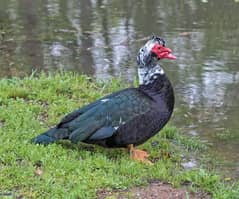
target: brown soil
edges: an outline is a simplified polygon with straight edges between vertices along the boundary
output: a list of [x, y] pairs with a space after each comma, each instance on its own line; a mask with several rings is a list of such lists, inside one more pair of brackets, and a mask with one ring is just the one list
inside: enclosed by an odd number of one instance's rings
[[104, 190], [99, 191], [97, 197], [99, 199], [188, 199], [210, 199], [211, 197], [207, 194], [202, 192], [194, 193], [193, 193], [189, 191], [185, 188], [173, 188], [170, 184], [166, 184], [161, 182], [152, 182], [146, 187], [136, 187], [126, 191], [111, 191], [111, 192]]

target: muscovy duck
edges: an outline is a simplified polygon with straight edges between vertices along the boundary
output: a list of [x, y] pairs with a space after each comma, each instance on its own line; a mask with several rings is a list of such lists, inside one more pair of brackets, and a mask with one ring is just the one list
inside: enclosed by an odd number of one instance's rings
[[65, 116], [55, 127], [50, 129], [44, 133], [32, 139], [33, 143], [44, 144], [49, 144], [55, 142], [60, 139], [68, 139], [75, 144], [80, 141], [85, 143], [96, 144], [106, 147], [128, 147], [132, 158], [143, 161], [147, 161], [148, 154], [144, 151], [138, 149], [134, 149], [134, 147], [144, 142], [161, 130], [170, 118], [174, 107], [174, 93], [171, 84], [164, 71], [158, 63], [158, 59], [177, 59], [172, 53], [171, 49], [165, 47], [165, 41], [159, 37], [153, 36], [139, 51], [137, 56], [139, 83], [139, 88], [129, 88], [115, 92], [76, 110]]

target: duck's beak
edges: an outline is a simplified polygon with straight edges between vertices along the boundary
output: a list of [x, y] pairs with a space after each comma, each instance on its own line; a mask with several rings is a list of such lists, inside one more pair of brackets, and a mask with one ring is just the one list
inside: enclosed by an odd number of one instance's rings
[[151, 51], [158, 57], [156, 58], [163, 59], [170, 59], [175, 60], [177, 57], [172, 54], [172, 50], [171, 49], [164, 46], [160, 44], [155, 44], [152, 49]]

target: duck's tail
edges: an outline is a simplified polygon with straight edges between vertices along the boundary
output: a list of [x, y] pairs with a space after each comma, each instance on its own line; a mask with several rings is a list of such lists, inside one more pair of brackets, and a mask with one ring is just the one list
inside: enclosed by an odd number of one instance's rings
[[31, 142], [35, 144], [43, 144], [45, 145], [53, 143], [60, 139], [65, 139], [69, 137], [69, 130], [66, 128], [60, 128], [54, 127], [32, 139]]

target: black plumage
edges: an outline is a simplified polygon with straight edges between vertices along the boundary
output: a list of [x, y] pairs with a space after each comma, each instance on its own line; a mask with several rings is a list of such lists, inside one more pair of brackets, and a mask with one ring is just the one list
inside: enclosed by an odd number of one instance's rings
[[[97, 144], [107, 147], [126, 147], [131, 144], [138, 145], [144, 142], [158, 132], [168, 121], [173, 111], [174, 103], [174, 96], [173, 89], [170, 82], [159, 65], [155, 63], [158, 61], [156, 60], [165, 58], [158, 53], [151, 52], [154, 43], [158, 45], [162, 39], [154, 36], [140, 51], [138, 57], [138, 61], [139, 69], [144, 69], [139, 76], [140, 80], [140, 86], [137, 88], [129, 88], [113, 93], [77, 110], [74, 111], [63, 118], [60, 123], [53, 128], [31, 140], [35, 143], [44, 144], [52, 143], [60, 139], [68, 139], [74, 143], [81, 141], [86, 143]], [[151, 61], [148, 60], [146, 64], [142, 61], [145, 60], [145, 56], [150, 56]], [[168, 55], [172, 56], [169, 51]]]

